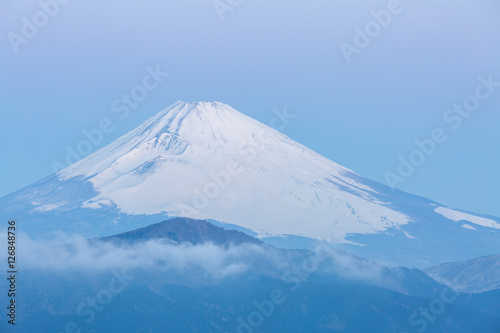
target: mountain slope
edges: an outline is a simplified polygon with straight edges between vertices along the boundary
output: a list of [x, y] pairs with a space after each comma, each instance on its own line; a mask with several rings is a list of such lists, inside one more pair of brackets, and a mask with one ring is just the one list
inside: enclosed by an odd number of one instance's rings
[[425, 269], [426, 273], [437, 281], [450, 286], [460, 292], [483, 292], [498, 289], [500, 289], [500, 255], [493, 255], [463, 262], [451, 263], [447, 263]]
[[178, 102], [146, 121], [138, 127], [105, 147], [56, 174], [10, 195], [0, 199], [0, 211], [4, 219], [22, 220], [23, 230], [33, 237], [44, 237], [56, 230], [88, 237], [99, 237], [129, 231], [174, 217], [210, 219], [245, 228], [262, 238], [295, 236], [341, 244], [345, 249], [389, 265], [424, 267], [445, 262], [465, 260], [499, 252], [500, 219], [451, 210], [429, 200], [395, 190], [362, 177], [303, 146], [284, 135], [240, 113], [227, 105], [216, 102]]
[[[19, 285], [25, 297], [18, 310], [24, 314], [17, 323], [22, 332], [42, 331], [60, 332], [70, 320], [84, 332], [135, 331], [160, 331], [166, 327], [176, 332], [247, 332], [255, 327], [255, 332], [329, 332], [334, 331], [357, 332], [399, 332], [421, 330], [432, 332], [497, 332], [500, 322], [495, 294], [456, 295], [421, 272], [404, 268], [388, 269], [367, 260], [328, 248], [315, 252], [276, 249], [240, 233], [213, 226], [209, 222], [186, 219], [175, 219], [126, 233], [88, 242], [89, 247], [69, 243], [53, 252], [56, 268], [43, 260], [43, 264], [33, 267], [24, 260]], [[205, 274], [213, 270], [212, 261], [221, 262], [220, 270], [242, 264], [249, 267], [214, 279]], [[256, 311], [266, 316], [261, 324], [249, 326]], [[203, 249], [209, 253], [198, 260], [188, 253], [194, 249]], [[148, 260], [151, 253], [143, 253], [144, 245], [161, 254], [152, 261]], [[107, 256], [113, 259], [104, 269], [96, 269]], [[224, 260], [219, 251], [232, 252], [230, 261]], [[439, 299], [446, 300], [443, 311], [435, 307]], [[240, 239], [245, 240], [238, 246], [226, 247]], [[84, 265], [72, 266], [67, 263], [78, 261]], [[7, 280], [0, 282], [0, 287], [7, 287]], [[248, 252], [249, 246], [261, 250]], [[175, 245], [167, 241], [177, 239]], [[41, 254], [42, 258], [52, 257]]]
[[[409, 218], [402, 214], [389, 208], [387, 204], [375, 197], [373, 189], [354, 179], [354, 173], [300, 145], [285, 136], [221, 103], [178, 103], [148, 120], [133, 131], [96, 153], [68, 168], [59, 174], [60, 180], [68, 180], [80, 176], [92, 183], [99, 195], [85, 202], [84, 207], [95, 208], [113, 201], [122, 212], [133, 215], [166, 213], [170, 215], [237, 223], [264, 235], [294, 234], [314, 238], [332, 236], [341, 241], [348, 233], [369, 233], [381, 231], [388, 227], [401, 225], [409, 222]], [[315, 218], [314, 226], [304, 228], [304, 223], [312, 214]]]
[[[78, 323], [83, 332], [159, 332], [167, 327], [174, 332], [320, 332], [374, 332], [387, 333], [424, 331], [429, 333], [456, 332], [468, 332], [497, 333], [500, 326], [500, 319], [476, 311], [447, 304], [445, 313], [438, 316], [423, 317], [428, 314], [413, 316], [417, 309], [427, 309], [432, 300], [405, 296], [385, 289], [354, 284], [318, 284], [305, 282], [297, 292], [290, 291], [290, 285], [273, 279], [239, 279], [221, 285], [199, 289], [170, 285], [165, 285], [161, 292], [155, 292], [146, 286], [136, 283], [114, 298], [112, 303], [104, 308], [89, 325], [85, 321], [86, 317], [80, 317], [75, 314], [63, 315], [47, 311], [38, 312], [27, 320], [21, 317], [19, 326], [25, 328], [26, 332], [41, 331], [62, 331], [69, 321]], [[283, 291], [284, 302], [275, 305], [271, 308], [268, 304], [271, 291]], [[270, 317], [262, 316], [263, 320], [259, 320], [259, 309], [272, 309]], [[88, 288], [84, 283], [78, 281], [77, 287], [81, 289]], [[259, 307], [259, 303], [266, 304], [267, 308]], [[248, 322], [261, 324], [249, 326]], [[258, 318], [252, 320], [251, 315]]]
[[208, 242], [221, 246], [236, 245], [245, 244], [243, 243], [262, 245], [263, 243], [257, 239], [240, 232], [232, 230], [226, 230], [204, 221], [193, 220], [186, 218], [177, 218], [166, 221], [136, 230], [112, 236], [101, 238], [102, 241], [133, 243], [142, 242], [157, 239], [167, 239], [177, 244], [188, 243], [195, 245], [202, 244]]

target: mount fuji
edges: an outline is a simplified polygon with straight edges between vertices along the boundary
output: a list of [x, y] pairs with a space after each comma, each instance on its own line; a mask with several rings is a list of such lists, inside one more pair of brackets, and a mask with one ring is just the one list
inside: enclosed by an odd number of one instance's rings
[[325, 241], [388, 265], [423, 267], [454, 261], [462, 261], [482, 256], [500, 253], [500, 219], [448, 208], [435, 202], [390, 188], [366, 178], [318, 154], [277, 131], [246, 116], [227, 105], [216, 102], [177, 102], [112, 143], [52, 176], [0, 199], [0, 210], [3, 218], [19, 220], [20, 230], [35, 238], [43, 238], [58, 230], [87, 237], [100, 237], [132, 230], [175, 217], [210, 220], [247, 233], [268, 242], [292, 247], [315, 241]]

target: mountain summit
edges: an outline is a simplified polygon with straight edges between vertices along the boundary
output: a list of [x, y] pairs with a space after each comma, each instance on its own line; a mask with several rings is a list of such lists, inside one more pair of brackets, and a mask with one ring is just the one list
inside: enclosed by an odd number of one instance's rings
[[132, 230], [175, 217], [217, 221], [264, 239], [279, 241], [325, 240], [342, 245], [348, 250], [383, 263], [422, 267], [453, 261], [461, 261], [500, 252], [499, 234], [500, 219], [450, 209], [432, 201], [395, 190], [360, 176], [309, 149], [277, 131], [246, 116], [225, 104], [217, 102], [177, 102], [110, 144], [58, 173], [10, 195], [0, 199], [0, 211], [5, 219], [23, 219], [23, 231], [35, 237], [56, 230], [92, 237], [100, 237]]
[[351, 171], [325, 158], [276, 131], [244, 115], [227, 105], [216, 102], [200, 102], [188, 103], [178, 102], [145, 122], [137, 128], [108, 146], [58, 174], [63, 181], [80, 176], [91, 183], [99, 194], [84, 203], [84, 207], [95, 208], [113, 203], [124, 213], [133, 215], [166, 213], [172, 216], [217, 220], [242, 226], [263, 235], [277, 235], [290, 234], [314, 238], [330, 237], [341, 241], [348, 233], [370, 233], [382, 231], [387, 228], [409, 223], [408, 217], [388, 207], [388, 203], [376, 198], [374, 189], [358, 181], [359, 177]]

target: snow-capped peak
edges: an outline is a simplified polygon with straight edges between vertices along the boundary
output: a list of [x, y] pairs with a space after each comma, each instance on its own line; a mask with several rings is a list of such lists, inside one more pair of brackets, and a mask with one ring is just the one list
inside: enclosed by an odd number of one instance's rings
[[342, 241], [348, 233], [373, 233], [410, 222], [407, 216], [388, 207], [386, 203], [380, 201], [375, 190], [359, 181], [359, 177], [349, 170], [327, 159], [267, 126], [248, 117], [225, 104], [217, 102], [177, 102], [109, 145], [59, 173], [59, 179], [64, 180], [80, 176], [91, 182], [99, 195], [84, 203], [84, 207], [97, 208], [103, 205], [116, 204], [122, 212], [130, 214], [150, 214], [165, 213], [169, 215], [205, 219], [212, 219], [242, 226], [263, 235], [275, 235], [290, 234], [314, 238], [330, 238]]

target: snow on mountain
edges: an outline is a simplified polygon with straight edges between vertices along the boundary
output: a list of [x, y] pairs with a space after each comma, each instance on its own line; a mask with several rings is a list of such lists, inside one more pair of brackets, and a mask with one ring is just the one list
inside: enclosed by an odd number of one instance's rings
[[269, 243], [288, 248], [309, 248], [318, 239], [336, 243], [342, 249], [379, 262], [387, 266], [427, 267], [445, 262], [463, 261], [500, 252], [500, 219], [451, 209], [427, 199], [399, 191], [362, 177], [301, 145], [284, 135], [242, 114], [225, 104], [214, 102], [183, 103], [177, 102], [107, 146], [56, 174], [0, 199], [0, 219], [18, 219], [23, 231], [33, 237], [48, 238], [56, 231], [88, 237], [101, 237], [137, 229], [175, 217], [184, 217], [207, 220], [256, 236]]
[[[467, 221], [472, 223], [478, 225], [486, 227], [500, 229], [500, 224], [493, 220], [480, 217], [458, 211], [454, 210], [444, 207], [439, 207], [435, 209], [435, 212], [449, 219], [457, 222], [462, 221]], [[475, 230], [472, 226], [465, 224], [464, 223], [463, 227], [468, 229]]]
[[81, 176], [92, 183], [99, 194], [84, 203], [84, 207], [95, 208], [113, 203], [124, 213], [133, 215], [166, 213], [170, 215], [202, 219], [211, 219], [239, 225], [263, 235], [277, 235], [290, 234], [319, 239], [330, 237], [341, 242], [350, 233], [373, 233], [409, 223], [409, 217], [390, 208], [388, 203], [377, 200], [375, 190], [358, 181], [355, 173], [327, 159], [276, 131], [242, 114], [225, 104], [214, 102], [183, 103], [179, 102], [144, 122], [137, 128], [104, 148], [59, 173], [59, 179], [66, 180]]

